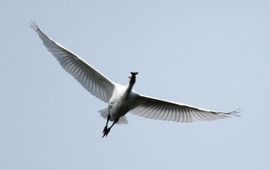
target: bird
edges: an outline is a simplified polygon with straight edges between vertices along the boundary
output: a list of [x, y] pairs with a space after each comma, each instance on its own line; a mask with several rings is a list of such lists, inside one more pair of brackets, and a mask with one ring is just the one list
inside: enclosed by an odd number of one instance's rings
[[[112, 127], [116, 124], [127, 124], [128, 122], [125, 114], [129, 112], [145, 118], [179, 122], [189, 122], [207, 120], [213, 120], [231, 117], [234, 115], [238, 115], [239, 111], [235, 110], [230, 112], [220, 112], [208, 110], [177, 102], [170, 101], [152, 97], [144, 95], [134, 91], [133, 87], [136, 81], [137, 72], [130, 72], [129, 81], [128, 85], [122, 85], [112, 81], [92, 66], [87, 63], [83, 59], [73, 52], [64, 47], [48, 36], [39, 28], [35, 21], [31, 21], [30, 26], [37, 34], [47, 49], [58, 61], [65, 71], [72, 75], [87, 91], [104, 102], [108, 104], [105, 108], [99, 111], [100, 115], [107, 120], [102, 132], [103, 133], [102, 137], [106, 137], [109, 133]], [[112, 122], [110, 126], [108, 122]]]

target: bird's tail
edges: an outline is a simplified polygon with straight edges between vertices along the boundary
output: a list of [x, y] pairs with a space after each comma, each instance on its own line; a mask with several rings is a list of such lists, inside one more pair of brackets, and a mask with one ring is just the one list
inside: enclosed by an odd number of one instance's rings
[[[99, 110], [99, 112], [102, 118], [103, 117], [105, 119], [107, 119], [109, 112], [108, 108], [103, 108], [105, 109]], [[128, 120], [127, 120], [126, 116], [121, 116], [123, 117], [120, 117], [117, 123], [118, 124], [128, 124]]]
[[104, 109], [97, 111], [100, 113], [101, 117], [104, 117], [102, 118], [107, 119], [109, 112], [108, 108], [104, 108]]

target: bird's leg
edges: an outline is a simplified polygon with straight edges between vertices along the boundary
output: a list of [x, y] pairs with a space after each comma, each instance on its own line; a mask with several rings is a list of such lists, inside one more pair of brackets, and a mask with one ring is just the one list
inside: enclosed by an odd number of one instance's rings
[[108, 128], [107, 127], [105, 131], [103, 131], [103, 137], [106, 136], [107, 136], [111, 129], [114, 125], [114, 124], [118, 122], [119, 119], [115, 119], [117, 120], [114, 120], [113, 124]]
[[115, 119], [113, 123], [108, 129], [108, 133], [106, 134], [107, 137], [107, 134], [109, 133], [111, 128], [113, 127], [115, 123], [117, 123], [119, 119], [116, 119], [116, 121]]
[[103, 136], [101, 137], [107, 136], [108, 132], [107, 133], [108, 129], [108, 123], [111, 117], [110, 114], [108, 114], [106, 124], [103, 130]]

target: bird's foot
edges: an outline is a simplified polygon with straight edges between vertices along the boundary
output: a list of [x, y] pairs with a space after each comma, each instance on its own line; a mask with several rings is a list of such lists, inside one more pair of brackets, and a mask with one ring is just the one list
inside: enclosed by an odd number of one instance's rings
[[107, 126], [105, 126], [103, 130], [103, 134], [102, 138], [106, 136], [107, 136], [110, 131], [111, 128], [107, 128]]

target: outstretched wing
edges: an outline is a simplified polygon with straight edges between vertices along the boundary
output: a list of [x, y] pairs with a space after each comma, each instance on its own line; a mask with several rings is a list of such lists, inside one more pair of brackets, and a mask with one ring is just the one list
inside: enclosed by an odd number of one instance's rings
[[186, 105], [158, 99], [141, 95], [138, 95], [135, 100], [135, 106], [130, 112], [139, 116], [146, 117], [146, 118], [163, 120], [181, 122], [190, 122], [198, 120], [214, 120], [229, 117], [238, 113], [237, 111], [229, 112], [218, 112], [206, 110]]
[[110, 98], [111, 98], [115, 85], [114, 83], [99, 72], [94, 68], [81, 59], [79, 56], [65, 48], [56, 42], [41, 31], [35, 22], [32, 22], [31, 27], [34, 31], [35, 30], [48, 50], [52, 53], [59, 62], [62, 67], [70, 74], [86, 89], [92, 94], [103, 101], [108, 103]]

